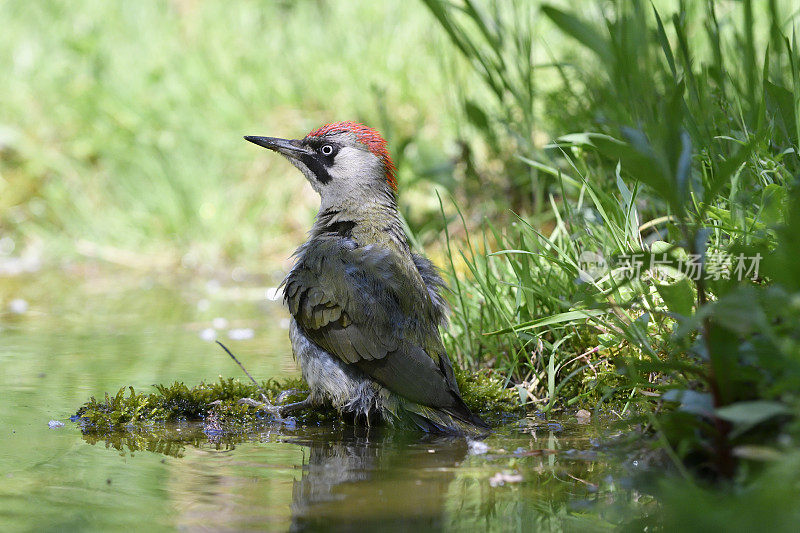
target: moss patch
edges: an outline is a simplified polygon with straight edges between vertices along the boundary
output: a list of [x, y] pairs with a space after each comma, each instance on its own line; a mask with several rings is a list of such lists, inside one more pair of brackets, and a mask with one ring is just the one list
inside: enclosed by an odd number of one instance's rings
[[[269, 415], [253, 407], [236, 403], [243, 398], [260, 399], [261, 393], [255, 385], [230, 378], [222, 378], [216, 383], [201, 383], [191, 388], [181, 382], [176, 382], [171, 385], [156, 385], [156, 392], [138, 394], [133, 387], [122, 388], [113, 396], [106, 394], [102, 401], [93, 397], [79, 409], [73, 419], [81, 422], [84, 432], [103, 433], [119, 431], [131, 432], [153, 424], [169, 422], [192, 421], [205, 421], [212, 426], [210, 431], [239, 432], [269, 419]], [[283, 394], [282, 404], [303, 400], [307, 394], [307, 385], [300, 379], [267, 380], [261, 384], [271, 403], [276, 404], [279, 395]], [[336, 412], [329, 408], [319, 408], [298, 412], [295, 418], [300, 424], [318, 424], [328, 422], [336, 417]]]
[[[73, 419], [81, 424], [83, 433], [97, 440], [106, 439], [115, 434], [117, 439], [121, 436], [129, 448], [132, 441], [137, 449], [148, 449], [144, 442], [150, 435], [165, 445], [176, 436], [168, 423], [202, 422], [194, 427], [197, 438], [210, 435], [245, 435], [254, 433], [273, 420], [270, 414], [237, 402], [243, 398], [260, 399], [260, 392], [254, 384], [231, 378], [222, 378], [216, 383], [201, 383], [191, 388], [179, 381], [169, 385], [156, 385], [153, 393], [136, 392], [133, 387], [122, 388], [114, 395], [107, 394], [101, 400], [93, 397], [79, 408]], [[496, 424], [512, 415], [522, 415], [518, 397], [513, 389], [504, 388], [501, 380], [485, 372], [478, 373], [456, 372], [457, 381], [465, 401], [470, 408]], [[290, 379], [265, 381], [261, 384], [272, 404], [283, 404], [304, 400], [308, 387], [302, 379]], [[328, 406], [293, 412], [294, 425], [316, 425], [329, 424], [339, 419], [337, 412]]]
[[513, 416], [522, 416], [526, 411], [521, 404], [519, 395], [515, 389], [505, 387], [502, 380], [494, 374], [486, 370], [475, 372], [456, 370], [455, 375], [462, 397], [469, 408], [484, 417], [491, 424], [498, 424]]

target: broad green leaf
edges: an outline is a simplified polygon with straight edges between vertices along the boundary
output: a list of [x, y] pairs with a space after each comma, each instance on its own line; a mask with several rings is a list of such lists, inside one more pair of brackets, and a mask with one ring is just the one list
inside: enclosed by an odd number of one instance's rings
[[689, 390], [672, 389], [664, 393], [661, 398], [665, 401], [669, 401], [680, 402], [680, 410], [691, 413], [704, 416], [711, 416], [714, 412], [712, 398], [710, 394]]
[[733, 449], [733, 455], [740, 458], [758, 461], [774, 461], [779, 460], [785, 457], [785, 455], [775, 448], [766, 446], [752, 445], [741, 445], [743, 446], [738, 446]]
[[680, 263], [688, 260], [688, 255], [683, 248], [663, 241], [657, 240], [650, 245], [650, 252], [653, 258], [654, 268], [658, 273], [667, 275], [673, 278], [679, 278], [686, 276], [679, 268]]
[[[736, 290], [709, 304], [710, 316], [714, 322], [729, 331], [742, 335], [746, 335], [761, 331], [765, 331], [769, 329], [767, 316], [758, 301], [758, 295], [752, 287], [742, 286]], [[736, 268], [735, 263], [732, 268]]]
[[762, 204], [763, 208], [761, 214], [761, 218], [767, 225], [776, 225], [784, 220], [783, 213], [786, 196], [786, 188], [773, 183], [766, 186], [762, 194]]
[[755, 425], [779, 415], [792, 413], [787, 406], [781, 403], [769, 401], [759, 400], [753, 401], [739, 402], [715, 409], [715, 414], [720, 418], [736, 424]]
[[670, 311], [681, 316], [691, 316], [694, 300], [694, 294], [691, 281], [685, 277], [674, 283], [670, 284], [662, 284], [656, 283], [656, 288]]

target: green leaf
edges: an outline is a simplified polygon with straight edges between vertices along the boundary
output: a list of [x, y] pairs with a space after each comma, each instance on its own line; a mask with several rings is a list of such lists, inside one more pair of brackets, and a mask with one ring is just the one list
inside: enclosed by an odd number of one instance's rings
[[791, 413], [787, 406], [781, 403], [769, 401], [748, 401], [744, 402], [739, 402], [715, 409], [715, 413], [718, 417], [733, 423], [753, 426], [776, 416]]
[[761, 218], [767, 225], [776, 225], [784, 220], [783, 212], [787, 194], [786, 188], [774, 183], [765, 186], [762, 195], [762, 204], [763, 208], [761, 214]]
[[667, 36], [664, 27], [662, 20], [654, 5], [652, 7], [657, 24], [657, 37], [663, 51], [673, 77], [676, 81], [678, 79], [677, 70], [675, 64], [674, 56]]
[[671, 312], [683, 316], [691, 316], [694, 300], [694, 294], [691, 281], [685, 277], [674, 283], [670, 284], [655, 284], [658, 291], [668, 308]]
[[530, 329], [577, 320], [585, 320], [589, 318], [608, 314], [607, 310], [594, 310], [588, 309], [586, 310], [580, 310], [565, 312], [518, 324], [514, 326], [491, 332], [485, 333], [483, 335], [495, 335], [507, 333], [514, 331], [517, 332]]
[[757, 332], [769, 330], [768, 318], [758, 299], [758, 294], [754, 288], [744, 285], [721, 298], [715, 302], [708, 304], [711, 311], [710, 315], [714, 322], [724, 328], [729, 332], [734, 332], [738, 335], [747, 335]]
[[466, 100], [464, 103], [465, 112], [469, 121], [481, 131], [487, 133], [489, 132], [489, 121], [485, 112], [471, 100]]
[[698, 415], [709, 416], [713, 413], [713, 401], [711, 395], [707, 393], [703, 393], [691, 390], [672, 389], [665, 392], [662, 396], [663, 401], [669, 401], [680, 402], [680, 410]]
[[623, 141], [604, 135], [590, 135], [591, 141], [599, 153], [615, 162], [620, 162], [622, 170], [641, 182], [650, 186], [663, 198], [668, 201], [676, 212], [682, 212], [684, 205], [679, 201], [678, 192], [663, 163], [660, 159], [644, 134], [631, 128], [625, 128], [623, 132], [628, 142]]
[[633, 196], [629, 188], [627, 187], [619, 174], [619, 165], [617, 166], [616, 181], [617, 187], [623, 199], [626, 209], [630, 206], [633, 199]]
[[691, 170], [692, 156], [692, 148], [691, 139], [686, 131], [680, 133], [681, 146], [681, 150], [677, 166], [675, 178], [678, 191], [678, 201], [685, 202], [688, 196], [689, 184]]
[[768, 113], [774, 118], [776, 124], [784, 136], [788, 144], [792, 145], [797, 143], [797, 128], [794, 103], [794, 96], [792, 92], [784, 87], [765, 80], [764, 83], [764, 89]]
[[734, 456], [745, 459], [757, 461], [776, 461], [785, 457], [785, 455], [775, 448], [766, 446], [752, 445], [742, 445], [733, 449]]
[[713, 176], [710, 181], [709, 188], [704, 192], [705, 201], [710, 205], [717, 194], [723, 188], [725, 184], [730, 183], [731, 179], [739, 170], [761, 140], [761, 135], [755, 135], [750, 138], [748, 143], [740, 148], [735, 154], [717, 165]]
[[598, 55], [608, 68], [616, 63], [613, 52], [607, 40], [593, 26], [574, 16], [551, 6], [546, 5], [541, 8], [543, 14], [559, 27], [563, 32], [572, 37]]

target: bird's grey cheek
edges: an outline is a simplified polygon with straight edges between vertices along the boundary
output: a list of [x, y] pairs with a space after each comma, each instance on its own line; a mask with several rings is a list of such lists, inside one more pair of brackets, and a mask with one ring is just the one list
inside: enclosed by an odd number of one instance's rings
[[319, 193], [320, 191], [320, 185], [313, 172], [302, 162], [293, 158], [291, 161], [294, 166], [299, 169], [304, 176], [311, 185], [314, 190]]

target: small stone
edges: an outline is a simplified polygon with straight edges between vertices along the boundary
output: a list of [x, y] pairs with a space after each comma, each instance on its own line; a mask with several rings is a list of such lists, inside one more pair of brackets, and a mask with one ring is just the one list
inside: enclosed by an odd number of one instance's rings
[[65, 425], [64, 422], [62, 422], [58, 420], [51, 420], [47, 423], [50, 429], [55, 429], [63, 427]]
[[588, 424], [591, 419], [591, 414], [588, 410], [582, 409], [580, 409], [575, 415], [579, 424]]

